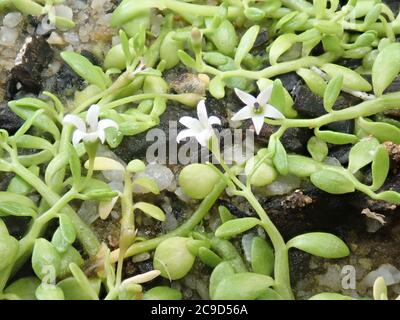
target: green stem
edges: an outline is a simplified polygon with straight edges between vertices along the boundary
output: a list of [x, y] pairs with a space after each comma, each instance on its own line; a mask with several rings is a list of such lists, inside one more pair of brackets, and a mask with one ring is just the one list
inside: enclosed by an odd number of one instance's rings
[[[129, 247], [124, 257], [129, 257], [145, 252], [155, 249], [161, 242], [169, 238], [176, 236], [187, 236], [202, 220], [207, 214], [219, 197], [224, 190], [226, 186], [225, 182], [221, 181], [216, 185], [211, 193], [203, 200], [198, 208], [188, 220], [179, 227], [171, 232], [162, 236], [152, 239], [140, 242], [135, 243]], [[115, 250], [111, 255], [110, 261], [115, 262], [118, 260], [119, 250]]]
[[93, 104], [96, 103], [103, 98], [109, 95], [113, 94], [123, 87], [129, 84], [133, 79], [130, 78], [130, 73], [129, 71], [125, 71], [109, 88], [102, 92], [90, 98], [78, 106], [73, 112], [73, 114], [78, 114], [82, 112], [88, 107]]
[[275, 261], [274, 272], [275, 284], [274, 283], [275, 290], [284, 298], [290, 300], [295, 299], [291, 290], [290, 279], [289, 267], [288, 250], [286, 246], [285, 242], [281, 235], [260, 204], [250, 189], [244, 190], [244, 195], [247, 200], [252, 206], [262, 221], [262, 225], [267, 233], [274, 247], [275, 255]]
[[398, 102], [400, 99], [400, 92], [394, 92], [372, 100], [365, 101], [355, 106], [329, 113], [314, 119], [295, 119], [273, 120], [266, 119], [265, 121], [270, 124], [277, 125], [281, 125], [287, 128], [296, 127], [304, 127], [315, 128], [323, 126], [332, 122], [359, 118], [360, 117], [368, 117], [386, 110], [394, 109], [398, 107]]
[[275, 65], [271, 66], [259, 71], [252, 71], [240, 69], [229, 71], [221, 71], [215, 68], [205, 65], [198, 71], [202, 72], [220, 76], [224, 79], [236, 77], [242, 77], [255, 80], [258, 80], [262, 78], [271, 78], [281, 74], [292, 72], [297, 70], [303, 68], [314, 66], [321, 66], [324, 64], [334, 61], [337, 57], [337, 55], [330, 53], [326, 53], [322, 55], [317, 57], [309, 56], [301, 58], [296, 60], [279, 63]]
[[232, 266], [236, 272], [240, 273], [241, 272], [248, 272], [245, 263], [233, 244], [230, 241], [217, 238], [218, 237], [212, 237], [210, 240], [211, 246], [223, 259], [225, 261], [229, 261]]
[[124, 190], [123, 194], [121, 198], [121, 213], [122, 217], [121, 222], [121, 229], [120, 244], [118, 261], [117, 268], [116, 279], [116, 283], [115, 287], [119, 287], [122, 281], [122, 275], [123, 263], [126, 252], [134, 240], [135, 228], [135, 221], [134, 217], [132, 196], [133, 192], [132, 182], [132, 178], [129, 172], [125, 170], [124, 185]]
[[[133, 1], [124, 1], [115, 11], [111, 22], [113, 26], [118, 26], [130, 20], [138, 12], [145, 9], [154, 8], [161, 10], [167, 9], [179, 14], [184, 17], [191, 16], [200, 17], [198, 16], [207, 17], [212, 17], [218, 14], [219, 8], [220, 7], [211, 5], [186, 3], [181, 1], [171, 0], [148, 0], [139, 2]], [[232, 7], [228, 7], [227, 18], [234, 19], [243, 16], [243, 12], [242, 8]]]
[[20, 241], [18, 256], [14, 266], [13, 273], [15, 273], [22, 265], [26, 260], [31, 253], [34, 245], [35, 240], [41, 235], [43, 230], [49, 221], [55, 218], [60, 211], [72, 200], [75, 198], [76, 194], [75, 190], [71, 189], [61, 198], [47, 211], [34, 220], [31, 227], [29, 231]]
[[[100, 244], [97, 238], [88, 225], [84, 222], [81, 219], [73, 209], [67, 204], [62, 210], [63, 213], [67, 214], [70, 218], [76, 229], [77, 236], [87, 253], [92, 256], [96, 254], [98, 250]], [[50, 207], [55, 205], [60, 199], [60, 196], [48, 187], [40, 178], [36, 176], [23, 166], [19, 163], [13, 163], [13, 172], [19, 176], [24, 180], [34, 187], [49, 205]]]

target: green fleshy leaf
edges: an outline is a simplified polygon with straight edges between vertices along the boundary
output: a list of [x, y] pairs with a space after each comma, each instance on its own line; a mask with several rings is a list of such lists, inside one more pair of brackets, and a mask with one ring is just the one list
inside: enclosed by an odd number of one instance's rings
[[283, 175], [287, 175], [289, 171], [287, 154], [285, 149], [279, 139], [278, 141], [277, 139], [276, 144], [275, 153], [273, 158], [273, 162], [275, 167], [278, 171], [279, 173]]
[[343, 75], [339, 74], [332, 78], [329, 82], [325, 90], [323, 98], [323, 103], [324, 107], [327, 112], [331, 112], [334, 105], [336, 101], [340, 94], [343, 84]]
[[60, 264], [61, 262], [59, 254], [53, 245], [45, 239], [40, 238], [35, 241], [35, 243], [32, 255], [32, 266], [35, 273], [39, 278], [43, 280], [47, 276], [57, 276], [60, 270]]
[[149, 203], [143, 202], [138, 202], [134, 204], [133, 209], [138, 209], [142, 211], [149, 216], [157, 220], [161, 221], [165, 221], [165, 215], [163, 211], [158, 207]]
[[210, 298], [215, 301], [215, 293], [218, 286], [224, 278], [229, 276], [235, 274], [235, 272], [232, 266], [229, 262], [226, 261], [222, 262], [214, 268], [213, 272], [211, 273], [209, 289]]
[[372, 90], [371, 84], [360, 75], [356, 72], [350, 69], [340, 65], [334, 64], [329, 64], [322, 65], [321, 69], [325, 72], [332, 78], [342, 75], [343, 77], [343, 87], [350, 90], [362, 91], [367, 92]]
[[222, 262], [222, 259], [215, 253], [211, 250], [205, 247], [201, 247], [198, 251], [198, 255], [201, 261], [205, 264], [211, 267], [215, 267], [220, 263]]
[[62, 59], [80, 76], [84, 79], [90, 84], [97, 85], [100, 89], [105, 90], [108, 85], [108, 78], [100, 67], [94, 65], [86, 58], [81, 55], [71, 51], [65, 51], [60, 54]]
[[327, 143], [315, 137], [311, 137], [313, 138], [310, 138], [307, 144], [307, 149], [310, 154], [314, 160], [321, 162], [325, 159], [328, 154], [328, 148]]
[[390, 166], [390, 162], [389, 155], [387, 150], [383, 145], [379, 146], [375, 154], [375, 156], [372, 163], [372, 172], [373, 184], [371, 188], [373, 190], [378, 190], [384, 183], [386, 179], [389, 172]]
[[333, 194], [341, 194], [350, 193], [355, 191], [355, 187], [353, 181], [344, 174], [332, 169], [325, 169], [311, 174], [310, 179], [313, 184], [320, 189], [326, 192]]
[[310, 300], [352, 300], [354, 299], [350, 297], [336, 293], [324, 292], [326, 293], [320, 293], [313, 296], [308, 299]]
[[353, 146], [349, 154], [349, 162], [348, 169], [351, 173], [355, 173], [362, 168], [372, 162], [375, 157], [376, 152], [379, 146], [379, 142], [374, 138], [368, 137], [363, 139]]
[[287, 249], [296, 248], [316, 256], [324, 258], [342, 258], [348, 256], [350, 252], [346, 244], [340, 239], [334, 235], [329, 233], [317, 232], [313, 232], [300, 235], [293, 238], [287, 242]]
[[260, 224], [260, 220], [259, 219], [250, 217], [245, 217], [247, 218], [240, 218], [232, 220], [230, 220], [221, 225], [215, 232], [215, 236], [216, 236], [220, 238], [230, 238], [238, 235], [246, 231], [251, 229], [256, 226]]
[[218, 300], [253, 300], [259, 297], [266, 289], [274, 284], [274, 281], [271, 277], [259, 274], [254, 273], [244, 272], [225, 276], [220, 282], [215, 289], [214, 295], [213, 299]]
[[399, 73], [400, 71], [400, 43], [392, 43], [387, 46], [381, 50], [376, 58], [372, 68], [372, 80], [374, 91], [374, 93], [378, 96], [382, 95], [384, 91], [392, 82]]
[[360, 118], [357, 121], [358, 126], [367, 133], [374, 136], [376, 138], [382, 143], [387, 141], [391, 141], [397, 144], [400, 144], [400, 129], [393, 125], [387, 123], [367, 121], [366, 119]]
[[254, 25], [248, 29], [242, 37], [236, 50], [234, 61], [235, 61], [235, 64], [239, 66], [247, 54], [249, 53], [253, 46], [256, 40], [258, 34], [260, 30], [260, 26], [256, 25]]
[[261, 237], [255, 236], [252, 241], [251, 254], [251, 264], [253, 272], [270, 276], [273, 274], [274, 268], [274, 254], [273, 250], [269, 244], [263, 239]]
[[182, 294], [179, 290], [165, 286], [158, 286], [152, 288], [144, 293], [143, 298], [143, 300], [152, 300], [156, 301], [163, 300], [182, 300]]

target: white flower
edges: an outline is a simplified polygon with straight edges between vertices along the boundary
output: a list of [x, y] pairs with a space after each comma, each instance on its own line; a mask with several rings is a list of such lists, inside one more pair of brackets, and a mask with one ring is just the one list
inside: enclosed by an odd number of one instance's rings
[[73, 145], [77, 145], [82, 139], [85, 142], [93, 142], [99, 139], [103, 144], [105, 141], [105, 129], [112, 127], [118, 129], [117, 123], [112, 120], [108, 119], [98, 120], [99, 116], [100, 109], [98, 105], [92, 105], [87, 112], [86, 119], [86, 123], [79, 117], [75, 115], [66, 115], [63, 120], [63, 124], [71, 124], [78, 128], [74, 131], [72, 139]]
[[249, 94], [239, 89], [235, 89], [235, 93], [246, 106], [237, 112], [232, 118], [233, 121], [239, 121], [247, 119], [252, 119], [255, 129], [256, 133], [259, 134], [264, 123], [264, 118], [281, 119], [285, 118], [283, 114], [278, 110], [274, 107], [268, 103], [271, 97], [273, 86], [271, 85], [259, 93], [259, 95], [256, 98]]
[[197, 104], [197, 111], [198, 119], [187, 116], [182, 117], [179, 122], [189, 129], [182, 130], [177, 136], [177, 141], [178, 143], [182, 140], [189, 137], [195, 137], [201, 146], [207, 146], [208, 141], [212, 136], [214, 132], [212, 126], [216, 124], [221, 125], [220, 119], [214, 116], [208, 117], [204, 99]]

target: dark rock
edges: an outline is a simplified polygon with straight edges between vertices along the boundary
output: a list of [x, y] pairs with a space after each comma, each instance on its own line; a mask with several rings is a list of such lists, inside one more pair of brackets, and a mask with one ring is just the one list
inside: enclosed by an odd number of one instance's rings
[[294, 127], [296, 128], [291, 128], [287, 129], [281, 139], [281, 142], [285, 148], [287, 152], [290, 152], [303, 154], [306, 152], [306, 148], [308, 140], [310, 139], [312, 135], [312, 131], [307, 128], [302, 128]]
[[[310, 183], [305, 183], [301, 190], [297, 190], [288, 195], [267, 198], [261, 199], [261, 204], [285, 239], [289, 239], [299, 234], [315, 231], [332, 232], [340, 237], [344, 237], [350, 232], [355, 232], [359, 234], [366, 234], [365, 221], [366, 217], [360, 213], [365, 209], [368, 209], [373, 212], [385, 215], [386, 224], [378, 231], [384, 233], [396, 224], [400, 219], [400, 207], [396, 205], [383, 201], [373, 200], [365, 194], [359, 192], [355, 192], [350, 194], [338, 195], [330, 194], [318, 189]], [[387, 180], [382, 190], [389, 190], [400, 191], [400, 174], [399, 174]]]
[[5, 217], [2, 217], [3, 222], [6, 224], [9, 234], [18, 239], [22, 238], [26, 232], [30, 222], [30, 219], [27, 217], [22, 217], [9, 216]]
[[138, 265], [137, 266], [140, 274], [148, 272], [153, 270], [153, 266], [152, 261], [146, 261], [144, 262], [138, 263]]
[[55, 86], [54, 90], [59, 94], [62, 94], [66, 96], [70, 96], [74, 94], [76, 88], [77, 89], [82, 90], [84, 87], [84, 80], [77, 75], [67, 64], [63, 64], [59, 71], [58, 71], [56, 75]]
[[218, 204], [221, 205], [225, 206], [230, 212], [230, 213], [236, 217], [240, 218], [248, 216], [246, 213], [241, 210], [230, 201], [228, 200], [220, 199], [219, 201], [218, 199]]
[[[337, 64], [354, 70], [355, 69], [361, 65], [362, 65], [362, 60], [360, 59], [341, 59], [335, 62]], [[369, 76], [365, 76], [365, 78], [369, 79]]]
[[397, 76], [387, 89], [386, 88], [385, 93], [389, 93], [396, 92], [400, 91], [400, 77], [398, 76]]
[[20, 118], [13, 112], [11, 110], [7, 105], [4, 105], [0, 106], [0, 129], [3, 129], [7, 130], [10, 135], [13, 134], [22, 126], [23, 122], [21, 118]]
[[88, 59], [91, 63], [95, 65], [100, 66], [100, 62], [98, 58], [91, 52], [89, 50], [85, 50], [85, 49], [81, 51], [81, 55]]
[[279, 77], [273, 78], [275, 79], [277, 78], [281, 80], [282, 84], [286, 90], [290, 93], [294, 92], [297, 86], [299, 86], [302, 82], [301, 78], [298, 76], [296, 72], [289, 72], [291, 73], [287, 73], [277, 76]]
[[304, 252], [296, 249], [293, 249], [289, 251], [289, 261], [290, 273], [291, 283], [296, 283], [304, 278], [304, 275], [308, 273], [309, 269], [309, 264], [311, 257], [311, 255]]
[[[362, 223], [363, 218], [359, 212], [355, 211], [348, 201], [349, 195], [332, 195], [324, 192], [311, 185], [300, 191], [296, 191], [290, 195], [274, 197], [269, 199], [263, 199], [261, 203], [264, 208], [268, 213], [274, 223], [285, 239], [289, 239], [296, 235], [308, 232], [317, 231], [332, 232], [336, 234], [343, 232], [343, 226], [353, 228]], [[303, 197], [304, 201], [300, 201]]]
[[269, 38], [269, 35], [267, 30], [263, 29], [258, 35], [255, 42], [253, 46], [253, 48], [257, 48], [265, 45], [267, 42]]
[[[296, 88], [294, 94], [294, 108], [298, 111], [300, 115], [311, 118], [318, 117], [322, 115], [327, 114], [323, 106], [323, 100], [321, 97], [314, 95], [306, 85], [301, 85]], [[362, 101], [358, 98], [346, 93], [341, 93], [336, 102], [333, 108], [335, 110], [341, 110], [357, 104]]]
[[388, 5], [389, 7], [393, 12], [395, 16], [396, 16], [399, 11], [400, 5], [399, 6], [399, 1], [397, 0], [383, 0], [382, 2]]
[[32, 26], [36, 28], [41, 22], [41, 21], [40, 17], [32, 16], [33, 15], [28, 15], [27, 18], [27, 22]]
[[347, 145], [331, 145], [329, 151], [329, 156], [335, 158], [344, 166], [348, 163], [348, 159], [350, 150], [352, 147], [353, 146], [349, 144]]
[[311, 54], [313, 56], [317, 56], [321, 55], [325, 53], [325, 50], [324, 50], [322, 42], [319, 43], [312, 49]]
[[15, 66], [12, 68], [10, 77], [7, 81], [7, 98], [11, 99], [20, 91], [28, 92], [38, 94], [42, 88], [41, 83], [41, 73], [49, 64], [53, 57], [53, 52], [50, 46], [44, 37], [38, 36], [31, 36], [26, 39], [22, 48], [16, 58]]
[[[148, 138], [147, 139], [149, 131], [132, 136], [125, 136], [121, 143], [114, 151], [120, 158], [126, 162], [128, 162], [135, 158], [144, 159], [146, 156], [146, 152], [149, 147], [157, 141], [157, 138], [152, 139]], [[180, 117], [187, 116], [196, 117], [196, 109], [188, 109], [182, 106], [174, 104], [169, 104], [166, 110], [160, 119], [160, 124], [152, 129], [157, 129], [161, 130], [164, 134], [167, 141], [166, 149], [167, 153], [166, 152], [167, 158], [169, 149], [168, 142], [168, 133], [170, 132], [170, 121], [173, 121], [171, 125], [176, 124]], [[172, 141], [170, 142], [174, 143], [173, 138], [171, 137]]]
[[[285, 148], [287, 152], [290, 152], [304, 154], [306, 151], [307, 141], [311, 138], [312, 134], [312, 130], [305, 128], [293, 127], [295, 128], [288, 128], [283, 135], [281, 139], [281, 142]], [[260, 133], [256, 138], [256, 142], [257, 142], [263, 145], [267, 145], [270, 136], [279, 129], [279, 127], [266, 124], [263, 127]]]
[[[166, 149], [166, 160], [169, 164], [168, 157], [169, 159], [169, 145], [176, 145], [176, 136], [174, 135], [169, 136], [169, 133], [178, 132], [186, 128], [177, 121], [184, 116], [188, 116], [197, 118], [197, 113], [195, 108], [191, 109], [187, 107], [174, 103], [169, 103], [165, 112], [160, 118], [160, 124], [152, 129], [162, 130], [159, 133], [163, 132], [167, 140]], [[132, 136], [126, 136], [118, 147], [114, 151], [120, 158], [126, 162], [136, 158], [144, 159], [146, 156], [146, 152], [149, 147], [157, 141], [157, 137], [152, 139], [148, 138], [148, 131], [143, 133]], [[207, 97], [206, 105], [207, 105], [208, 116], [216, 116], [221, 119], [223, 128], [227, 126], [226, 117], [226, 102]], [[218, 130], [218, 125], [214, 127]], [[169, 139], [172, 142], [168, 143]]]
[[[83, 90], [86, 86], [85, 82], [80, 76], [75, 73], [71, 67], [64, 62], [60, 69], [57, 73], [55, 77], [54, 91], [60, 94], [67, 96], [71, 96], [75, 93], [76, 89]], [[94, 54], [87, 50], [82, 50], [81, 55], [87, 58], [89, 61], [95, 65], [99, 65], [99, 61]]]
[[[313, 94], [306, 85], [301, 85], [295, 88], [294, 95], [294, 107], [298, 112], [300, 116], [308, 118], [315, 118], [327, 114], [323, 106], [323, 99]], [[334, 106], [334, 110], [339, 110], [344, 109], [357, 104], [361, 102], [361, 100], [351, 95], [346, 93], [342, 93], [338, 98]], [[348, 133], [352, 133], [354, 128], [354, 120], [347, 120], [328, 124], [325, 129], [341, 132]]]

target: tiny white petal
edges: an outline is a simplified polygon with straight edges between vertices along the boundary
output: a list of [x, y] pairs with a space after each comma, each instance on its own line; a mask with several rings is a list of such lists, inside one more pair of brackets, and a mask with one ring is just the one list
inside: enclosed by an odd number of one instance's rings
[[253, 107], [247, 106], [245, 106], [236, 113], [231, 119], [231, 120], [235, 121], [239, 121], [252, 118], [254, 116]]
[[112, 127], [116, 129], [118, 129], [119, 128], [117, 123], [115, 121], [108, 119], [102, 119], [104, 120], [100, 120], [98, 124], [98, 130], [104, 130], [108, 128]]
[[208, 122], [208, 116], [205, 104], [205, 100], [202, 100], [198, 103], [197, 108], [197, 112], [198, 118], [200, 122], [203, 126], [207, 126]]
[[271, 105], [267, 104], [264, 108], [264, 111], [263, 116], [266, 117], [274, 119], [284, 119], [285, 117], [280, 111]]
[[242, 102], [249, 106], [253, 106], [257, 101], [257, 99], [251, 95], [239, 89], [235, 88], [235, 92], [236, 94]]
[[63, 124], [69, 124], [73, 125], [79, 130], [83, 132], [86, 132], [86, 126], [84, 121], [79, 117], [75, 115], [69, 115], [66, 115], [63, 120]]
[[264, 124], [264, 117], [263, 115], [259, 115], [252, 118], [252, 121], [254, 125], [257, 136], [259, 134]]
[[214, 116], [210, 116], [208, 119], [208, 123], [211, 125], [221, 125], [221, 121], [218, 117]]
[[198, 142], [201, 146], [206, 147], [210, 138], [212, 134], [212, 131], [208, 130], [203, 130], [203, 131], [196, 135], [195, 137]]
[[103, 130], [98, 130], [97, 133], [98, 137], [102, 144], [104, 144], [106, 138], [105, 133], [105, 131]]
[[177, 142], [178, 143], [183, 140], [189, 137], [191, 137], [195, 136], [195, 132], [193, 130], [189, 129], [185, 129], [180, 132], [179, 133], [176, 138]]
[[271, 85], [267, 87], [262, 91], [261, 91], [257, 97], [257, 101], [260, 105], [261, 106], [265, 106], [268, 102], [270, 100], [273, 88], [273, 86]]
[[183, 125], [188, 128], [196, 131], [200, 131], [202, 130], [202, 126], [199, 120], [198, 119], [187, 116], [185, 116], [180, 118], [179, 122]]
[[98, 133], [96, 130], [95, 132], [87, 133], [83, 136], [83, 141], [86, 142], [95, 142], [99, 137]]
[[97, 105], [93, 105], [88, 109], [86, 117], [86, 121], [92, 131], [97, 130], [99, 114], [100, 112], [100, 107]]
[[80, 143], [80, 142], [86, 134], [86, 133], [78, 129], [74, 131], [72, 139], [72, 142], [74, 146]]

